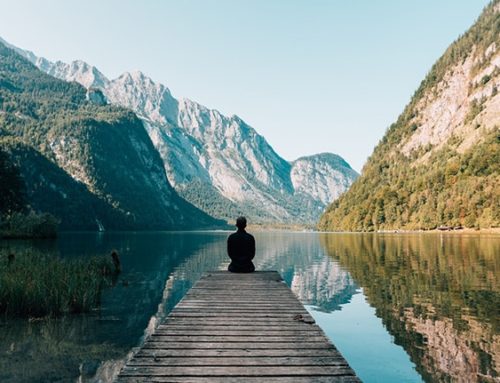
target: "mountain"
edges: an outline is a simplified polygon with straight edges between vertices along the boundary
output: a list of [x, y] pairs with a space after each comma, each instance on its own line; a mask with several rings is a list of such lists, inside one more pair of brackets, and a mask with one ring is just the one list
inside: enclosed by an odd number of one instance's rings
[[279, 156], [264, 138], [237, 116], [227, 117], [214, 110], [187, 99], [175, 99], [167, 87], [154, 81], [139, 71], [124, 74], [113, 80], [109, 80], [94, 67], [80, 61], [66, 64], [59, 61], [54, 63], [36, 56], [32, 52], [15, 49], [45, 72], [63, 80], [78, 82], [87, 88], [101, 90], [107, 101], [134, 111], [142, 120], [151, 139], [160, 154], [170, 183], [182, 197], [213, 216], [232, 221], [236, 215], [247, 215], [252, 222], [315, 223], [326, 206], [346, 190], [358, 175], [340, 156], [326, 153], [302, 158], [290, 163]]
[[441, 226], [479, 228], [500, 227], [500, 95], [498, 91], [500, 84], [500, 0], [495, 0], [487, 7], [474, 25], [447, 49], [443, 56], [436, 62], [396, 122], [392, 124], [363, 168], [361, 176], [355, 181], [350, 190], [329, 206], [319, 222], [319, 228], [323, 230], [353, 230], [368, 231], [390, 229], [433, 229]]
[[343, 158], [335, 154], [329, 153], [321, 153], [316, 155], [303, 157], [293, 161], [290, 174], [293, 187], [297, 193], [302, 193], [309, 196], [312, 199], [317, 200], [326, 206], [332, 201], [336, 200], [343, 192], [347, 190], [358, 175]]
[[179, 197], [167, 180], [162, 160], [153, 145], [141, 121], [131, 112], [123, 108], [93, 102], [85, 88], [75, 82], [66, 82], [45, 74], [30, 62], [0, 42], [0, 149], [3, 161], [2, 174], [5, 168], [12, 174], [17, 173], [21, 182], [13, 186], [9, 193], [22, 196], [24, 205], [36, 211], [48, 212], [61, 219], [61, 229], [167, 229], [211, 227], [220, 223]]

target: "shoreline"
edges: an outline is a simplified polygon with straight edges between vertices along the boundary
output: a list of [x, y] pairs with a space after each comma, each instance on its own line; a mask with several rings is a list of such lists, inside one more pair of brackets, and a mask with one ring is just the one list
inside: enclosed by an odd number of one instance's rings
[[479, 229], [464, 228], [460, 229], [456, 229], [444, 230], [440, 229], [422, 230], [390, 229], [385, 230], [369, 231], [315, 231], [321, 233], [329, 233], [362, 234], [450, 234], [454, 235], [467, 234], [493, 234], [500, 235], [500, 228]]
[[[359, 234], [430, 234], [434, 233], [458, 235], [463, 234], [489, 234], [500, 235], [500, 228], [478, 229], [467, 228], [455, 229], [437, 229], [427, 230], [391, 229], [372, 231], [327, 231], [317, 230], [313, 227], [309, 226], [293, 225], [256, 225], [247, 225], [247, 231], [252, 232], [264, 232], [268, 231], [281, 232], [309, 233]], [[30, 237], [26, 236], [22, 237], [6, 236], [4, 237], [0, 236], [0, 241], [6, 241], [57, 240], [61, 235], [64, 236], [68, 234], [82, 233], [97, 234], [101, 235], [106, 234], [128, 233], [132, 234], [159, 233], [178, 233], [201, 232], [212, 232], [231, 233], [236, 229], [230, 228], [225, 230], [217, 229], [210, 229], [202, 230], [198, 229], [188, 230], [116, 230], [102, 231], [76, 230], [58, 231], [57, 237]]]

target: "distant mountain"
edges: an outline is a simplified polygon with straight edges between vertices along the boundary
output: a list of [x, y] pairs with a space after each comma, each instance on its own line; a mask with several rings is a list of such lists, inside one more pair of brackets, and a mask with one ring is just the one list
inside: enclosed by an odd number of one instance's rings
[[303, 158], [290, 163], [278, 155], [262, 136], [237, 116], [228, 117], [188, 99], [177, 100], [164, 85], [155, 82], [140, 72], [125, 73], [111, 81], [94, 67], [80, 61], [69, 64], [58, 62], [52, 63], [29, 52], [16, 48], [22, 54], [46, 73], [65, 80], [78, 82], [89, 89], [96, 88], [101, 90], [108, 102], [131, 109], [143, 120], [148, 133], [161, 156], [169, 181], [180, 195], [201, 209], [214, 216], [232, 221], [236, 215], [245, 214], [254, 222], [315, 223], [326, 206], [346, 190], [358, 175], [340, 156], [328, 153]]
[[324, 205], [328, 205], [332, 201], [336, 200], [341, 194], [347, 190], [358, 175], [343, 158], [335, 154], [329, 153], [322, 153], [312, 156], [302, 157], [292, 162], [291, 172], [290, 173], [292, 184], [296, 193], [302, 193], [319, 202]]
[[0, 149], [3, 161], [3, 169], [16, 169], [23, 183], [12, 186], [18, 189], [8, 191], [13, 195], [23, 196], [25, 205], [36, 211], [51, 213], [61, 220], [61, 228], [68, 229], [157, 229], [198, 228], [220, 226], [221, 222], [217, 221], [179, 197], [168, 182], [162, 162], [141, 121], [131, 112], [123, 108], [94, 102], [87, 89], [78, 84], [62, 81], [44, 73], [27, 60], [0, 42]]
[[359, 230], [368, 231], [384, 229], [431, 229], [441, 226], [487, 228], [500, 226], [500, 95], [498, 91], [500, 84], [500, 0], [495, 0], [487, 7], [474, 25], [461, 37], [448, 48], [444, 54], [434, 65], [397, 121], [390, 127], [364, 167], [361, 175], [347, 192], [330, 206], [322, 217], [318, 227], [324, 230]]

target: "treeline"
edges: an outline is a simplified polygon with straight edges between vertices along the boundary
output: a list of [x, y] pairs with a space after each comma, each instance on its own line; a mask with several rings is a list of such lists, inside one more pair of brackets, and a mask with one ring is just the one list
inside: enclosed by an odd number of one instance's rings
[[[252, 224], [276, 224], [276, 217], [272, 215], [272, 210], [268, 207], [261, 204], [249, 202], [240, 202], [236, 203], [220, 195], [211, 184], [205, 183], [195, 180], [188, 184], [181, 190], [179, 190], [179, 194], [197, 207], [214, 217], [226, 220], [228, 222], [232, 224], [236, 217], [243, 215], [247, 217]], [[269, 190], [270, 195], [278, 201], [280, 206], [287, 206], [288, 210], [294, 218], [284, 224], [293, 225], [295, 224], [302, 225], [309, 222], [314, 222], [315, 217], [325, 208], [321, 202], [313, 200], [305, 194], [297, 193], [291, 196], [277, 195], [273, 195], [273, 191]], [[265, 184], [261, 187], [265, 190]]]
[[31, 209], [27, 202], [25, 184], [21, 176], [19, 168], [11, 161], [8, 153], [2, 150], [1, 138], [0, 140], [0, 238], [42, 238], [55, 237], [57, 232], [58, 220], [50, 214], [46, 213], [37, 213]]
[[423, 229], [434, 229], [442, 225], [454, 227], [459, 226], [471, 228], [487, 228], [500, 226], [500, 188], [500, 130], [488, 134], [484, 142], [461, 155], [449, 147], [436, 151], [424, 165], [413, 165], [412, 160], [402, 155], [387, 162], [371, 163], [365, 167], [363, 177], [355, 182], [348, 193], [342, 196], [329, 207], [323, 216], [319, 226], [323, 230], [337, 229], [355, 231], [369, 231], [399, 228], [412, 230]]
[[239, 216], [244, 215], [251, 219], [255, 213], [250, 210], [245, 210], [238, 206], [233, 202], [225, 198], [219, 193], [215, 189], [212, 185], [198, 180], [194, 180], [185, 186], [182, 190], [178, 190], [180, 196], [184, 198], [197, 207], [211, 215], [211, 216], [223, 219], [231, 223]]

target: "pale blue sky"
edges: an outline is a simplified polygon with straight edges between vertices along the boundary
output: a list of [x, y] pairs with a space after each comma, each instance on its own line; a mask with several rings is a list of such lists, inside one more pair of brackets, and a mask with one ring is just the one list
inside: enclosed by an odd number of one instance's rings
[[396, 119], [427, 72], [446, 47], [471, 25], [489, 1], [485, 0], [235, 0], [182, 0], [177, 1], [129, 0], [48, 0], [44, 1], [0, 0], [0, 36], [13, 44], [53, 60], [68, 61], [82, 59], [98, 67], [106, 76], [113, 78], [125, 71], [139, 69], [155, 80], [168, 86], [175, 97], [187, 97], [228, 115], [237, 114], [264, 136], [281, 156], [290, 161], [303, 155], [327, 151], [341, 154], [358, 172], [388, 127]]

